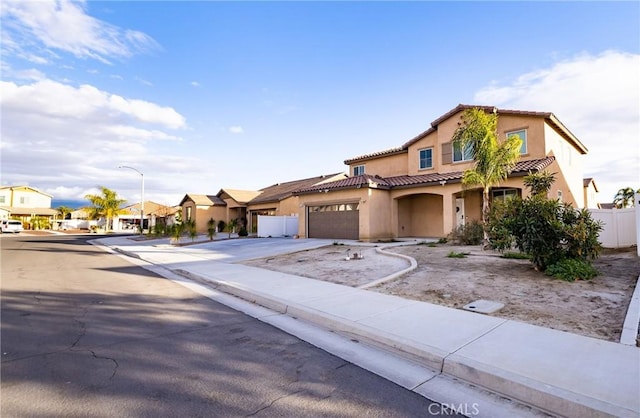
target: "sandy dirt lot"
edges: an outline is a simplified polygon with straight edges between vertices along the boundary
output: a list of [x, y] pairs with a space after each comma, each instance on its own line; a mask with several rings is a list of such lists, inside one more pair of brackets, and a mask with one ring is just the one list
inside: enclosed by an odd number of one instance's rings
[[[630, 299], [640, 272], [640, 259], [636, 255], [635, 248], [623, 250], [606, 250], [594, 264], [601, 274], [590, 281], [564, 282], [535, 271], [529, 261], [501, 258], [497, 252], [479, 250], [477, 247], [446, 245], [426, 245], [394, 246], [386, 250], [414, 257], [419, 268], [398, 278], [379, 285], [370, 290], [460, 309], [471, 302], [482, 299], [504, 303], [504, 307], [491, 315], [611, 341], [618, 341]], [[246, 262], [245, 264], [350, 286], [358, 287], [409, 267], [409, 262], [400, 258], [379, 254], [371, 247], [333, 245], [318, 249]], [[346, 261], [347, 250], [361, 252], [365, 259]], [[465, 258], [447, 258], [451, 251], [469, 253]]]

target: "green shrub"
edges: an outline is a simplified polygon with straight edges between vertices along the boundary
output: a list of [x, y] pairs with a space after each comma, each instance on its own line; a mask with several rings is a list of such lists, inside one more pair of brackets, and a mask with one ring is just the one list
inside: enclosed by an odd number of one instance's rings
[[248, 232], [246, 228], [247, 227], [242, 226], [239, 230], [238, 235], [242, 237], [244, 237], [248, 236]]
[[213, 240], [213, 237], [216, 236], [216, 223], [214, 219], [210, 218], [207, 222], [207, 235], [210, 240]]
[[588, 261], [577, 259], [565, 259], [551, 265], [546, 269], [545, 274], [555, 277], [555, 278], [567, 281], [584, 280], [589, 280], [598, 275], [599, 273]]
[[511, 259], [523, 259], [530, 260], [531, 257], [527, 254], [519, 252], [506, 252], [501, 255], [502, 258]]
[[530, 255], [532, 262], [539, 271], [545, 271], [548, 267], [566, 259], [573, 259], [585, 261], [596, 258], [602, 248], [597, 238], [602, 228], [601, 223], [593, 219], [589, 211], [584, 209], [580, 210], [574, 209], [570, 204], [548, 199], [544, 191], [548, 189], [550, 174], [532, 175], [525, 177], [525, 184], [541, 189], [525, 199], [513, 198], [503, 204], [496, 204], [492, 210], [488, 227], [491, 245], [500, 251], [512, 248], [513, 242], [520, 251]]
[[196, 224], [194, 220], [189, 220], [185, 222], [186, 229], [188, 234], [191, 239], [192, 242], [195, 241], [196, 236], [197, 238], [198, 232], [197, 234]]
[[468, 254], [469, 253], [451, 251], [447, 256], [449, 258], [466, 258], [466, 257]]
[[437, 243], [440, 244], [446, 244], [448, 241], [449, 240], [445, 237], [441, 238], [440, 238]]
[[219, 220], [221, 221], [218, 221], [218, 231], [220, 231], [221, 232], [226, 230], [226, 224], [223, 220]]
[[481, 223], [477, 221], [473, 221], [460, 226], [459, 226], [452, 231], [449, 235], [449, 237], [454, 243], [462, 245], [478, 245], [482, 243], [483, 239], [483, 228]]

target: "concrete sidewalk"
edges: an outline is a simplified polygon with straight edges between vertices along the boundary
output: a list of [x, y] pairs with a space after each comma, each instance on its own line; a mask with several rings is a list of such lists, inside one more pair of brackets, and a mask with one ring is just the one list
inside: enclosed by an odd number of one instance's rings
[[[518, 322], [401, 298], [394, 296], [232, 263], [233, 257], [220, 258], [205, 246], [184, 247], [154, 246], [142, 241], [136, 242], [123, 237], [98, 239], [103, 245], [200, 282], [282, 314], [317, 325], [347, 337], [391, 352], [433, 371], [433, 378], [411, 389], [426, 396], [432, 395], [437, 376], [455, 378], [555, 415], [571, 417], [640, 417], [640, 348], [577, 335]], [[309, 240], [306, 248], [328, 244]]]

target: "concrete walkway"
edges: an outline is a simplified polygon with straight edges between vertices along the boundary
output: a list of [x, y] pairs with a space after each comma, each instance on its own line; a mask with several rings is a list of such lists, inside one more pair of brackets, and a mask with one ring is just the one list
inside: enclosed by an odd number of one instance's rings
[[[114, 250], [162, 267], [278, 313], [317, 325], [355, 341], [377, 347], [414, 362], [431, 371], [431, 377], [420, 383], [406, 383], [404, 387], [432, 397], [439, 377], [463, 381], [554, 415], [570, 417], [640, 417], [640, 348], [577, 335], [522, 323], [369, 291], [232, 263], [255, 256], [318, 247], [332, 243], [325, 240], [291, 240], [287, 242], [264, 239], [262, 248], [247, 255], [247, 248], [237, 247], [238, 253], [233, 255], [234, 243], [230, 241], [175, 248], [163, 242], [134, 241], [124, 237], [102, 238], [96, 241]], [[472, 410], [466, 415], [480, 415], [478, 410]]]

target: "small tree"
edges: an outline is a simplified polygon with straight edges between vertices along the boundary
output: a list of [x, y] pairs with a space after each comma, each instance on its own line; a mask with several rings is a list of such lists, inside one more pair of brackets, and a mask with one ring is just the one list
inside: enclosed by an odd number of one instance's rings
[[634, 205], [634, 189], [629, 187], [619, 189], [615, 196], [613, 202], [617, 208], [622, 209], [620, 208], [633, 207]]
[[[538, 189], [535, 194], [533, 190], [527, 199], [514, 198], [501, 205], [494, 205], [490, 219], [489, 230], [491, 234], [491, 243], [494, 248], [502, 250], [510, 247], [514, 243], [523, 252], [531, 256], [531, 261], [540, 272], [566, 260], [575, 260], [587, 264], [598, 256], [601, 246], [597, 237], [602, 228], [600, 223], [592, 219], [589, 211], [573, 209], [570, 204], [546, 198], [545, 186]], [[538, 173], [527, 176], [525, 182], [530, 188], [548, 184], [549, 173]]]
[[69, 207], [65, 206], [60, 206], [56, 209], [58, 213], [58, 214], [62, 220], [63, 220], [67, 219], [68, 215], [69, 217], [72, 211], [73, 213], [73, 209]]
[[175, 243], [179, 243], [181, 237], [184, 233], [185, 229], [185, 224], [181, 222], [177, 223], [172, 224], [172, 236], [175, 242]]
[[546, 170], [543, 172], [534, 173], [530, 172], [524, 179], [523, 182], [525, 186], [529, 189], [532, 195], [547, 197], [552, 185], [555, 181], [555, 173], [550, 173]]
[[232, 233], [237, 225], [237, 219], [233, 219], [229, 221], [226, 226], [226, 229], [228, 233], [228, 238], [230, 238]]
[[187, 221], [186, 220], [185, 224], [187, 231], [188, 234], [191, 239], [192, 243], [198, 235], [195, 220], [191, 219]]
[[207, 222], [207, 234], [210, 240], [211, 241], [212, 241], [214, 236], [216, 236], [216, 221], [212, 218], [210, 218]]

